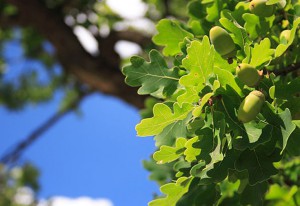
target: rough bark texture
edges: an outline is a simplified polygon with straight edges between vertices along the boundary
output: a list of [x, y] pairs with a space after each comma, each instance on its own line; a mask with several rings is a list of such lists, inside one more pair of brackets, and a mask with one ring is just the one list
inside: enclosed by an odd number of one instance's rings
[[91, 56], [82, 46], [70, 27], [64, 23], [63, 17], [49, 9], [38, 0], [6, 0], [6, 2], [17, 7], [18, 11], [18, 16], [8, 17], [0, 16], [0, 27], [8, 27], [13, 25], [17, 25], [23, 27], [29, 26], [34, 28], [54, 46], [58, 60], [68, 74], [74, 75], [79, 81], [102, 93], [115, 96], [138, 108], [143, 108], [145, 96], [137, 95], [137, 89], [127, 86], [124, 82], [124, 76], [119, 69], [120, 58], [114, 50], [115, 43], [119, 40], [127, 40], [135, 42], [141, 45], [145, 44], [150, 41], [150, 39], [134, 31], [112, 32], [107, 38], [98, 38], [100, 53], [97, 57]]

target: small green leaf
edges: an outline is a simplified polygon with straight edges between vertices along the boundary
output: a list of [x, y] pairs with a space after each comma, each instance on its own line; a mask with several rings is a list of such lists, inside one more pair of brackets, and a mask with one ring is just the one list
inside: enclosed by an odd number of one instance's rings
[[243, 49], [245, 45], [245, 43], [250, 43], [250, 41], [247, 34], [246, 30], [236, 22], [234, 18], [232, 17], [231, 19], [223, 18], [222, 17], [219, 21], [223, 26], [225, 28], [231, 32], [233, 34], [232, 37], [234, 41], [234, 43], [238, 45]]
[[236, 82], [235, 78], [232, 73], [226, 70], [222, 69], [218, 67], [215, 67], [214, 69], [214, 73], [216, 74], [219, 81], [222, 87], [226, 88], [226, 85], [228, 85], [233, 88], [236, 92], [237, 93], [241, 96], [243, 95], [242, 89]]
[[172, 94], [177, 88], [179, 77], [177, 69], [169, 69], [164, 59], [158, 51], [152, 50], [149, 55], [150, 57], [150, 62], [146, 62], [142, 57], [134, 56], [130, 59], [131, 65], [123, 67], [123, 72], [126, 76], [125, 80], [127, 84], [133, 87], [141, 86], [137, 92], [142, 95], [147, 94], [151, 94], [163, 89], [163, 93], [168, 96]]
[[184, 76], [180, 78], [180, 84], [185, 87], [186, 91], [183, 95], [179, 96], [177, 100], [179, 103], [188, 102], [190, 103], [197, 102], [200, 98], [198, 94], [204, 86], [206, 81], [208, 77], [213, 71], [214, 50], [209, 41], [208, 37], [204, 35], [202, 42], [197, 41], [193, 41], [187, 50], [187, 56], [182, 62], [183, 66], [189, 71], [189, 74]]
[[162, 132], [165, 127], [177, 121], [185, 119], [188, 114], [192, 109], [192, 105], [187, 103], [182, 104], [181, 108], [178, 103], [175, 103], [173, 107], [174, 113], [172, 113], [171, 109], [166, 105], [162, 103], [159, 103], [154, 106], [153, 111], [154, 116], [151, 118], [147, 118], [142, 120], [136, 127], [137, 135], [140, 136], [147, 136], [156, 135]]
[[185, 149], [185, 145], [187, 141], [186, 139], [181, 137], [182, 138], [178, 138], [176, 141], [175, 147], [165, 146], [166, 145], [161, 146], [159, 151], [156, 151], [153, 155], [154, 160], [156, 160], [158, 164], [162, 164], [169, 163], [177, 159], [183, 154]]
[[275, 18], [275, 17], [266, 18], [262, 18], [255, 15], [255, 14], [246, 13], [242, 16], [245, 21], [245, 23], [244, 27], [249, 35], [249, 36], [251, 39], [255, 39], [260, 36], [262, 37], [266, 36], [267, 32], [269, 32], [271, 27], [273, 26], [273, 22]]
[[202, 99], [201, 97], [200, 105], [195, 107], [195, 110], [194, 108], [192, 115], [193, 113], [193, 117], [199, 117], [201, 114], [204, 106], [209, 100], [213, 95], [214, 94], [210, 92], [210, 93], [205, 94], [203, 97]]
[[198, 159], [196, 157], [200, 154], [201, 150], [200, 148], [196, 148], [196, 147], [192, 145], [200, 140], [198, 138], [196, 135], [196, 137], [192, 137], [194, 138], [188, 140], [185, 145], [186, 150], [184, 152], [185, 157], [186, 161], [191, 162], [195, 161], [196, 160]]
[[266, 3], [266, 5], [271, 5], [279, 3], [279, 2], [283, 0], [268, 0]]
[[268, 38], [264, 38], [259, 44], [255, 44], [254, 47], [251, 52], [251, 59], [250, 64], [255, 67], [258, 67], [264, 64], [268, 64], [272, 59], [272, 55], [274, 54], [274, 49], [270, 49], [271, 45], [271, 43], [269, 39]]
[[293, 25], [293, 29], [292, 27], [291, 32], [289, 40], [287, 44], [279, 44], [276, 49], [275, 52], [275, 57], [280, 57], [292, 44], [294, 40], [296, 33], [297, 28], [300, 23], [300, 17], [298, 17], [295, 21], [294, 19]]
[[280, 127], [282, 135], [282, 149], [281, 153], [283, 152], [287, 144], [289, 138], [292, 133], [295, 129], [296, 128], [295, 124], [292, 123], [292, 119], [291, 114], [289, 110], [290, 109], [285, 109], [285, 111], [279, 114], [279, 116], [282, 120]]
[[189, 38], [193, 38], [193, 35], [182, 28], [180, 26], [176, 21], [167, 19], [160, 20], [156, 27], [159, 33], [155, 35], [152, 40], [156, 44], [161, 46], [165, 46], [164, 51], [163, 49], [163, 54], [167, 56], [169, 55], [172, 56], [181, 52], [179, 44], [181, 42], [183, 42], [184, 38], [188, 37]]
[[166, 194], [166, 197], [153, 200], [154, 201], [149, 202], [148, 206], [176, 206], [176, 204], [181, 197], [186, 193], [188, 192], [190, 184], [193, 178], [181, 177], [175, 182], [177, 183], [170, 183], [163, 185], [160, 189], [162, 193]]

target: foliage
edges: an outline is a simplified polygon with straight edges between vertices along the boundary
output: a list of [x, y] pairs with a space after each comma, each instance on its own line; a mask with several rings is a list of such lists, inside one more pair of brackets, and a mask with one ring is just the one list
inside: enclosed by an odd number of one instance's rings
[[1, 164], [0, 167], [0, 205], [11, 206], [20, 206], [25, 205], [32, 206], [36, 205], [35, 200], [35, 194], [39, 189], [39, 185], [37, 180], [39, 173], [35, 167], [28, 163], [26, 163], [21, 166], [17, 166], [10, 168], [8, 168]]
[[[148, 204], [152, 206], [199, 205], [299, 205], [300, 198], [299, 181], [298, 177], [300, 148], [300, 107], [299, 103], [300, 85], [299, 63], [300, 45], [296, 43], [300, 36], [299, 28], [300, 20], [299, 7], [300, 1], [262, 1], [276, 8], [270, 17], [258, 14], [252, 14], [249, 9], [250, 1], [210, 1], [192, 0], [187, 6], [187, 20], [163, 19], [157, 25], [158, 32], [153, 38], [153, 42], [162, 48], [162, 54], [157, 50], [151, 50], [149, 62], [141, 57], [135, 56], [130, 59], [129, 65], [122, 68], [128, 85], [140, 87], [139, 94], [150, 95], [159, 100], [146, 105], [147, 114], [136, 127], [138, 136], [154, 136], [158, 149], [153, 155], [153, 160], [145, 163], [145, 167], [152, 173], [150, 178], [160, 183], [162, 195]], [[235, 44], [237, 54], [232, 58], [227, 59], [218, 54], [208, 36], [210, 29], [214, 26], [220, 26], [227, 30]], [[247, 123], [240, 122], [237, 117], [239, 106], [248, 94], [255, 90], [261, 91], [265, 97], [262, 108], [258, 107], [258, 114]], [[263, 76], [253, 88], [246, 85], [236, 76], [236, 67], [242, 63], [248, 64], [261, 72]], [[291, 29], [289, 39], [283, 43], [279, 38], [280, 32]], [[148, 111], [153, 107], [153, 113]]]

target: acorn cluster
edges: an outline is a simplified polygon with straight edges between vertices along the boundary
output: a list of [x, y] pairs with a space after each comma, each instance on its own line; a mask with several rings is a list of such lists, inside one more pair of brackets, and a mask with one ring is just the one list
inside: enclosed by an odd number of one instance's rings
[[[254, 120], [259, 113], [265, 101], [265, 97], [264, 93], [258, 90], [254, 90], [248, 94], [242, 102], [238, 110], [237, 117], [241, 122], [246, 123]], [[209, 35], [211, 42], [214, 46], [215, 49], [223, 58], [230, 59], [234, 58], [236, 54], [236, 46], [233, 39], [230, 35], [226, 30], [219, 26], [215, 26], [210, 30]], [[253, 66], [247, 63], [240, 63], [236, 69], [236, 73], [237, 77], [243, 84], [253, 88], [257, 86], [263, 77], [263, 72], [259, 70]], [[267, 0], [252, 0], [249, 5], [250, 12], [260, 17], [269, 17], [273, 15], [275, 11], [275, 4], [269, 5], [267, 4]], [[286, 30], [281, 33], [280, 38], [280, 43], [287, 44], [289, 40], [290, 36], [290, 30]]]

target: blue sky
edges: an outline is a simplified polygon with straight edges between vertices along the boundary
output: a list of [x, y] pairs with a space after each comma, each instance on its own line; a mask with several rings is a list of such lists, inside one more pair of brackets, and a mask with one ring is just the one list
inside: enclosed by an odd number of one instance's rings
[[[136, 206], [146, 205], [151, 200], [153, 192], [157, 192], [157, 187], [155, 183], [148, 180], [149, 173], [142, 168], [142, 159], [147, 159], [154, 149], [154, 143], [152, 138], [141, 138], [137, 137], [134, 129], [135, 124], [139, 121], [139, 116], [137, 110], [112, 97], [95, 94], [84, 101], [81, 106], [83, 116], [80, 117], [74, 113], [68, 115], [59, 122], [26, 151], [22, 159], [30, 161], [36, 165], [41, 171], [41, 175], [40, 182], [42, 187], [39, 197], [46, 198], [53, 196], [64, 196], [71, 197], [88, 196], [94, 198], [107, 198], [111, 200], [115, 206], [121, 206], [125, 205]], [[0, 123], [3, 136], [0, 148], [1, 153], [28, 134], [55, 111], [59, 102], [59, 94], [52, 102], [40, 106], [30, 106], [21, 112], [9, 112], [3, 108], [0, 108]]]

